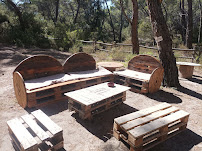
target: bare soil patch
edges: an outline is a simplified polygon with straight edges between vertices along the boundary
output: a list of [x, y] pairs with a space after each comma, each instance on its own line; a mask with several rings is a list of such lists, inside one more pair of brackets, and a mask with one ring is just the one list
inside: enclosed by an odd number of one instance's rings
[[[67, 101], [60, 102], [41, 108], [53, 121], [63, 128], [64, 144], [64, 150], [71, 151], [128, 151], [128, 148], [123, 143], [116, 140], [112, 135], [113, 121], [114, 118], [158, 104], [162, 102], [166, 102], [190, 113], [190, 117], [188, 123], [187, 130], [160, 144], [149, 150], [158, 151], [186, 151], [190, 150], [195, 151], [202, 151], [202, 75], [201, 68], [195, 68], [193, 79], [180, 79], [180, 81], [182, 88], [178, 90], [170, 88], [161, 87], [160, 91], [156, 92], [156, 93], [144, 95], [128, 91], [126, 101], [122, 104], [96, 116], [93, 121], [85, 121], [80, 119], [76, 113], [68, 111], [68, 105]], [[28, 57], [39, 54], [44, 54], [52, 56], [63, 62], [71, 54], [50, 49], [45, 50], [37, 49], [22, 49], [12, 46], [7, 47], [0, 45], [0, 126], [1, 130], [0, 137], [0, 151], [10, 151], [14, 150], [11, 143], [7, 128], [6, 121], [16, 117], [18, 117], [35, 110], [35, 108], [29, 109], [24, 109], [20, 107], [15, 98], [12, 80], [12, 73], [19, 62]]]

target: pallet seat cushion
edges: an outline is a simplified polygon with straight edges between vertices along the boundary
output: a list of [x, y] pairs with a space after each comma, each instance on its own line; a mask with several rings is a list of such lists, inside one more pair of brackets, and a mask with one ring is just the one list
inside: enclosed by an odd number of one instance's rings
[[65, 81], [74, 80], [74, 77], [71, 76], [67, 74], [55, 74], [57, 75], [46, 76], [48, 77], [43, 77], [35, 79], [27, 80], [25, 82], [25, 86], [27, 90], [32, 90], [43, 87], [58, 83], [65, 82]]
[[137, 71], [126, 69], [125, 70], [119, 71], [115, 71], [114, 74], [117, 75], [129, 78], [138, 80], [143, 81], [149, 81], [150, 80], [151, 74], [147, 73], [145, 73]]
[[85, 78], [89, 78], [94, 77], [108, 75], [112, 74], [111, 72], [103, 68], [98, 68], [98, 69], [86, 71], [74, 72], [72, 72], [68, 74], [58, 74], [45, 77], [38, 78], [36, 79], [26, 80], [25, 82], [25, 86], [27, 90], [33, 90], [39, 88], [44, 87], [58, 83], [60, 83], [68, 81], [81, 79]]
[[108, 75], [112, 74], [112, 72], [102, 67], [97, 68], [99, 69], [84, 71], [74, 72], [70, 72], [69, 74], [72, 78], [79, 79], [88, 78], [102, 76]]

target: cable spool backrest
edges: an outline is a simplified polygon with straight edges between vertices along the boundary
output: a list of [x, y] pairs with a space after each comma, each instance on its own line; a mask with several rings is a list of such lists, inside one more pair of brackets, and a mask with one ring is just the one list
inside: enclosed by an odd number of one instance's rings
[[158, 60], [151, 56], [145, 55], [139, 55], [137, 56], [136, 56], [129, 61], [128, 65], [128, 69], [141, 72], [146, 73], [147, 73], [151, 74], [153, 71], [154, 70], [157, 68], [163, 68], [161, 64]]
[[30, 57], [26, 59], [19, 63], [14, 72], [18, 71], [22, 76], [24, 80], [36, 79], [37, 78], [48, 76], [56, 74], [63, 73], [63, 67], [59, 61], [58, 61], [54, 58], [50, 56], [44, 55], [40, 55], [36, 56]]
[[65, 62], [63, 66], [65, 74], [66, 73], [70, 72], [74, 72], [83, 71], [92, 70], [96, 69], [96, 63], [93, 57], [92, 56], [85, 53], [77, 53], [72, 55], [65, 61]]

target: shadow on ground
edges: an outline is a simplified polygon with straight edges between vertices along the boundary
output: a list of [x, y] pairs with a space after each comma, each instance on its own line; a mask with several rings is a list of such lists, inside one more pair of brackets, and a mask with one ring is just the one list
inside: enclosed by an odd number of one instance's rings
[[177, 89], [177, 91], [178, 91], [191, 96], [202, 100], [202, 95], [196, 92], [182, 86]]
[[48, 55], [54, 57], [59, 60], [62, 64], [70, 55], [70, 53], [67, 53], [51, 49], [38, 49], [40, 48], [30, 49], [18, 48], [14, 46], [9, 47], [5, 47], [1, 46], [0, 49], [0, 60], [7, 59], [8, 61], [3, 63], [3, 65], [7, 66], [11, 66], [19, 64], [20, 62], [26, 58], [36, 55]]
[[180, 98], [174, 95], [173, 94], [173, 93], [166, 92], [162, 90], [160, 90], [155, 93], [150, 94], [146, 94], [147, 97], [155, 100], [160, 102], [175, 103], [181, 103], [182, 101]]
[[36, 110], [36, 109], [40, 109], [41, 110], [48, 116], [54, 115], [59, 113], [68, 109], [68, 101], [58, 101], [57, 103], [49, 104], [43, 107], [37, 108], [26, 108], [26, 110], [29, 114], [30, 113]]
[[94, 116], [92, 121], [87, 120], [83, 120], [79, 118], [78, 114], [72, 114], [73, 117], [76, 118], [77, 122], [81, 124], [84, 127], [91, 133], [96, 136], [100, 139], [104, 141], [105, 142], [112, 137], [113, 133], [113, 126], [114, 118], [122, 116], [130, 113], [133, 112], [137, 111], [138, 110], [134, 108], [123, 103], [115, 107], [111, 108], [111, 109], [99, 114]]
[[[191, 150], [194, 146], [202, 142], [202, 137], [194, 132], [188, 129], [171, 138], [164, 142], [163, 142], [156, 146], [150, 149], [149, 151], [187, 151]], [[202, 146], [200, 149], [197, 145], [198, 148], [195, 148], [193, 149], [197, 151], [202, 150]]]
[[189, 81], [194, 82], [200, 84], [202, 84], [202, 77], [198, 76], [194, 76], [193, 74], [192, 78], [188, 79]]

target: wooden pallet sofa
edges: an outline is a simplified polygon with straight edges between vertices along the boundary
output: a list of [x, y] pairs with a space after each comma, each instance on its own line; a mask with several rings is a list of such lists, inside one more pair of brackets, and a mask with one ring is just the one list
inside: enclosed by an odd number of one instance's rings
[[36, 107], [45, 105], [56, 102], [62, 100], [67, 99], [64, 93], [67, 92], [83, 88], [89, 86], [113, 80], [113, 74], [109, 71], [103, 68], [96, 69], [96, 63], [93, 57], [85, 53], [78, 53], [71, 56], [65, 61], [63, 65], [58, 61], [54, 58], [49, 56], [44, 55], [34, 56], [26, 59], [19, 63], [19, 64], [16, 68], [13, 73], [13, 83], [16, 97], [18, 102], [23, 108], [27, 107], [31, 108], [32, 107]]
[[115, 82], [120, 84], [124, 84], [130, 86], [132, 91], [140, 93], [153, 93], [159, 90], [161, 83], [163, 79], [163, 74], [164, 70], [161, 64], [158, 60], [153, 57], [146, 55], [138, 55], [131, 59], [128, 64], [128, 69], [123, 70], [114, 72], [115, 76]]

